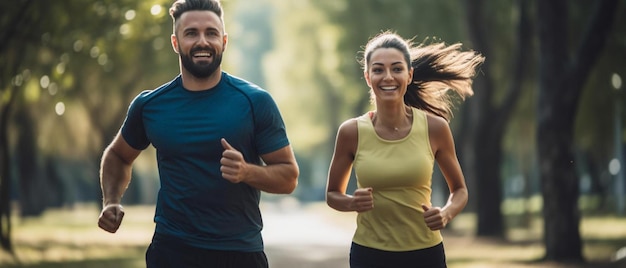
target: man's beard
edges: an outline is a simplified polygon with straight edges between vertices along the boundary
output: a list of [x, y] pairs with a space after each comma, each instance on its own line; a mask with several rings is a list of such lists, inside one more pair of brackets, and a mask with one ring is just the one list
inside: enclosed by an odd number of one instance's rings
[[222, 54], [220, 53], [218, 54], [215, 50], [207, 49], [211, 52], [213, 60], [210, 62], [205, 62], [195, 63], [192, 58], [193, 52], [200, 50], [208, 50], [201, 48], [195, 48], [190, 51], [190, 54], [186, 54], [181, 51], [179, 46], [179, 53], [181, 61], [183, 68], [197, 78], [207, 78], [213, 74], [217, 70], [221, 63], [222, 59]]

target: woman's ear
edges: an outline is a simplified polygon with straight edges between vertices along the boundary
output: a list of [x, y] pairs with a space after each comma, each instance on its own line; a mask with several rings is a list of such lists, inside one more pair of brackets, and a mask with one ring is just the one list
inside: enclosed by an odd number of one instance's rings
[[365, 79], [368, 86], [369, 87], [371, 88], [371, 86], [372, 88], [371, 83], [368, 71], [366, 69], [363, 73]]

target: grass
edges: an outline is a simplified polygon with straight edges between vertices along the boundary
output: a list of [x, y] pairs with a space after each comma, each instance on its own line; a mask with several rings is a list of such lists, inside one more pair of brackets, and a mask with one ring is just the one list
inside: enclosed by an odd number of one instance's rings
[[153, 206], [136, 206], [124, 208], [127, 212], [124, 221], [124, 227], [115, 235], [100, 230], [97, 226], [97, 220], [99, 211], [96, 205], [91, 206], [81, 206], [71, 209], [53, 209], [46, 211], [41, 217], [18, 220], [14, 218], [13, 239], [16, 255], [12, 256], [5, 252], [0, 254], [0, 267], [83, 267], [87, 268], [106, 267], [118, 267], [122, 268], [141, 267], [145, 266], [143, 258], [147, 244], [151, 237], [154, 225], [150, 222], [153, 212]]
[[[12, 237], [16, 255], [12, 256], [4, 252], [0, 252], [0, 267], [17, 267], [46, 268], [61, 267], [68, 268], [79, 267], [83, 268], [114, 267], [126, 268], [145, 267], [144, 260], [145, 250], [153, 233], [154, 225], [151, 221], [153, 214], [154, 206], [134, 206], [126, 207], [126, 214], [122, 228], [115, 234], [106, 233], [97, 227], [98, 208], [94, 206], [80, 206], [70, 209], [59, 209], [49, 210], [39, 217], [23, 219], [14, 217]], [[583, 267], [626, 267], [623, 260], [620, 265], [613, 262], [619, 249], [626, 247], [626, 217], [596, 216], [583, 217], [581, 224], [581, 232], [584, 242], [583, 254], [587, 260], [587, 264], [559, 264], [539, 262], [544, 253], [541, 230], [542, 220], [536, 217], [507, 216], [507, 224], [510, 228], [504, 241], [479, 238], [472, 236], [475, 225], [475, 214], [463, 214], [458, 216], [444, 233], [445, 244], [449, 267], [453, 268], [522, 267], [560, 267], [564, 268]], [[327, 217], [330, 224], [351, 225], [353, 214], [335, 214], [324, 206], [318, 205], [302, 205], [303, 209], [314, 209], [314, 213], [322, 217]], [[323, 267], [314, 264], [305, 267]], [[348, 225], [347, 232], [353, 227]]]
[[626, 258], [616, 263], [616, 253], [621, 249], [626, 250], [626, 218], [611, 216], [594, 216], [582, 217], [580, 230], [583, 240], [583, 253], [586, 263], [582, 264], [564, 264], [546, 263], [541, 261], [545, 253], [542, 234], [543, 218], [535, 216], [508, 215], [505, 221], [508, 228], [505, 240], [477, 238], [471, 235], [475, 229], [476, 218], [474, 214], [462, 214], [455, 218], [447, 236], [444, 232], [444, 239], [449, 241], [446, 244], [446, 254], [452, 267], [583, 267], [587, 268], [610, 267], [626, 267]]

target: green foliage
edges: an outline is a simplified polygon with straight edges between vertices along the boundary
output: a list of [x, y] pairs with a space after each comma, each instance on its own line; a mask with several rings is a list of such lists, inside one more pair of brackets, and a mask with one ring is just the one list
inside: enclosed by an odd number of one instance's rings
[[[98, 161], [103, 149], [117, 131], [130, 101], [141, 90], [154, 88], [166, 82], [178, 73], [177, 57], [170, 46], [171, 20], [167, 13], [171, 0], [101, 0], [95, 1], [73, 0], [55, 1], [0, 1], [0, 60], [3, 64], [0, 74], [0, 108], [5, 108], [14, 99], [9, 128], [11, 152], [18, 152], [17, 141], [27, 129], [23, 124], [32, 121], [37, 155], [31, 156], [33, 165], [42, 168], [47, 158], [55, 158], [71, 169], [84, 169], [60, 174], [67, 189], [77, 185], [96, 185]], [[447, 0], [438, 1], [374, 0], [317, 1], [313, 0], [284, 1], [276, 0], [242, 1], [224, 1], [226, 25], [230, 42], [225, 55], [225, 70], [259, 84], [273, 94], [284, 115], [289, 135], [303, 170], [301, 184], [313, 187], [321, 194], [337, 127], [346, 119], [357, 116], [370, 109], [368, 89], [357, 61], [358, 53], [369, 38], [383, 30], [391, 29], [408, 38], [415, 37], [415, 41], [435, 39], [451, 43], [462, 42], [465, 48], [473, 49], [467, 34], [464, 2]], [[620, 15], [606, 50], [585, 87], [577, 117], [577, 145], [584, 151], [591, 151], [602, 170], [606, 169], [605, 161], [612, 156], [612, 101], [616, 98], [610, 90], [609, 76], [616, 72], [626, 81], [626, 68], [620, 59], [625, 57], [625, 16]], [[527, 68], [528, 76], [515, 113], [509, 123], [503, 147], [508, 160], [505, 179], [534, 166], [535, 123], [536, 63], [532, 62]], [[491, 77], [497, 88], [492, 101], [498, 104], [510, 82], [511, 48], [515, 45], [514, 30], [518, 15], [512, 0], [485, 2], [483, 6], [492, 53], [487, 59], [492, 73], [482, 75]], [[575, 41], [586, 18], [587, 3], [576, 1], [571, 11], [570, 28], [573, 33], [569, 38]], [[137, 171], [154, 170], [153, 152], [149, 152], [150, 161], [139, 159]], [[98, 194], [82, 188], [67, 192], [84, 193], [98, 200]], [[22, 114], [35, 120], [17, 120], [15, 114]], [[481, 94], [481, 88], [475, 88], [476, 94]], [[530, 50], [527, 57], [536, 57]]]
[[[0, 107], [14, 107], [13, 109], [0, 111], [3, 119], [1, 131], [9, 136], [8, 152], [14, 156], [8, 166], [0, 165], [4, 169], [13, 168], [6, 174], [15, 174], [13, 187], [8, 191], [19, 197], [23, 205], [38, 199], [37, 203], [53, 205], [43, 196], [50, 196], [68, 203], [85, 200], [100, 200], [97, 188], [99, 159], [104, 148], [111, 140], [122, 122], [128, 105], [134, 96], [142, 90], [154, 88], [172, 79], [178, 72], [177, 57], [170, 47], [171, 20], [167, 12], [171, 1], [161, 0], [139, 1], [82, 1], [78, 0], [58, 1], [28, 1], [24, 0], [0, 3], [2, 36], [5, 41], [0, 46], [0, 60], [7, 65], [0, 72]], [[36, 189], [25, 189], [38, 184], [38, 190], [51, 190], [44, 195], [37, 193]], [[43, 189], [41, 185], [53, 185], [53, 188]], [[6, 189], [12, 185], [5, 183], [0, 186]], [[34, 149], [20, 147], [24, 145], [33, 146]], [[27, 170], [35, 170], [26, 175]]]
[[[42, 137], [41, 149], [45, 151], [94, 154], [104, 148], [101, 139], [108, 140], [113, 136], [100, 137], [101, 129], [116, 129], [132, 96], [142, 89], [151, 88], [165, 82], [167, 78], [155, 81], [153, 77], [160, 77], [164, 74], [176, 75], [176, 58], [171, 54], [159, 53], [169, 49], [169, 43], [167, 7], [161, 5], [166, 1], [70, 1], [20, 1], [25, 5], [23, 18], [15, 17], [1, 26], [9, 29], [8, 43], [0, 57], [14, 67], [3, 70], [2, 76], [12, 78], [3, 80], [0, 88], [4, 91], [10, 86], [7, 81], [19, 79], [26, 81], [19, 84], [23, 97], [19, 105], [25, 109], [35, 106], [41, 107], [35, 115], [41, 123], [50, 120], [58, 121], [57, 116], [64, 123], [51, 125], [39, 125]], [[22, 5], [10, 5], [2, 10], [9, 15], [18, 13], [15, 9]], [[78, 152], [67, 149], [75, 146], [77, 141], [80, 148], [91, 150]], [[161, 6], [160, 13], [151, 14], [151, 7]], [[65, 107], [64, 111], [57, 110], [60, 103]], [[15, 19], [23, 22], [15, 24]]]

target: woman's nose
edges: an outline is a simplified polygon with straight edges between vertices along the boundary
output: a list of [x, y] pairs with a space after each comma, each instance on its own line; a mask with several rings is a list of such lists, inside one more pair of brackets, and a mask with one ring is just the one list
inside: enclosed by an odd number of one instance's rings
[[389, 80], [393, 79], [393, 78], [392, 74], [390, 70], [387, 70], [385, 73], [384, 80]]

